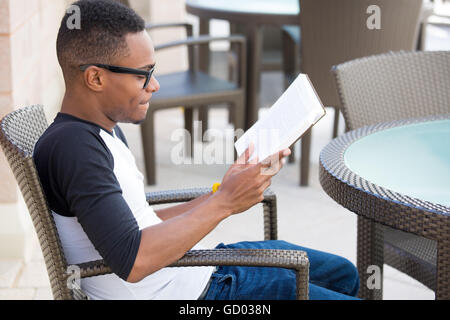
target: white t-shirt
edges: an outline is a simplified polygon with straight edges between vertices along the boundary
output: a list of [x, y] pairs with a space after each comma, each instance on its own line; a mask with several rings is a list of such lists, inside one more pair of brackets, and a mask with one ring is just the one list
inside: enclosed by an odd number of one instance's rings
[[[204, 290], [213, 271], [213, 267], [194, 267], [164, 268], [135, 283], [125, 281], [132, 269], [139, 247], [142, 229], [162, 222], [147, 203], [144, 188], [144, 177], [137, 167], [122, 130], [117, 126], [110, 132], [93, 123], [59, 112], [54, 121], [44, 133], [36, 144], [33, 156], [39, 176], [56, 224], [65, 256], [69, 265], [102, 259], [113, 269], [113, 274], [81, 279], [81, 286], [84, 292], [94, 299], [197, 299]], [[191, 249], [201, 249], [197, 246]]]

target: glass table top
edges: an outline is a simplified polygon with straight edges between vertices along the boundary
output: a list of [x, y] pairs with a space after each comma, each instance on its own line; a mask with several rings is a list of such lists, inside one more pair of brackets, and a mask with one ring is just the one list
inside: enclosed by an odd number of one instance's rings
[[243, 0], [188, 0], [186, 2], [187, 5], [205, 8], [209, 8], [220, 11], [227, 11], [241, 13], [266, 14], [297, 15], [299, 12], [299, 0]]
[[450, 207], [450, 119], [412, 124], [388, 129], [371, 134], [356, 141], [347, 148], [344, 154], [344, 160], [347, 167], [362, 178], [384, 188], [415, 198]]

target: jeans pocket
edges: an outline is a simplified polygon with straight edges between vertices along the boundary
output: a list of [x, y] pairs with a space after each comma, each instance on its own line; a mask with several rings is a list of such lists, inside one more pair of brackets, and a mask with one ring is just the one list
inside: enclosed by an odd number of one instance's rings
[[210, 286], [214, 286], [211, 290], [211, 295], [208, 294], [209, 297], [214, 300], [234, 300], [236, 292], [236, 279], [234, 275], [230, 274], [215, 274], [215, 279], [214, 283]]

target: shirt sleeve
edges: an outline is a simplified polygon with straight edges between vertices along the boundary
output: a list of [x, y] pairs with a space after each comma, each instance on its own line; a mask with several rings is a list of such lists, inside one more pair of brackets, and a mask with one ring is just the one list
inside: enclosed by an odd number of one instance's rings
[[52, 209], [61, 214], [76, 217], [93, 245], [114, 273], [124, 280], [128, 278], [135, 261], [140, 244], [141, 232], [132, 212], [122, 195], [122, 191], [114, 173], [114, 158], [99, 135], [93, 130], [87, 130], [81, 125], [71, 125], [71, 127], [53, 133], [58, 135], [58, 139], [47, 139], [53, 143], [42, 142], [38, 147], [34, 156], [39, 175], [43, 175], [46, 194], [49, 194], [49, 204]]

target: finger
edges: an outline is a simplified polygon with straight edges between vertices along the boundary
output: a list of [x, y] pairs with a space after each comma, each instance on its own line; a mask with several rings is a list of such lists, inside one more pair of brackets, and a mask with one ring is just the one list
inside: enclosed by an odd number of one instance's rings
[[251, 160], [250, 159], [247, 163], [247, 164], [256, 165], [260, 164], [259, 163], [259, 159], [258, 156], [253, 157]]
[[254, 146], [253, 142], [250, 142], [248, 147], [241, 156], [237, 159], [236, 163], [241, 164], [246, 164], [253, 153], [254, 151]]
[[276, 161], [283, 159], [283, 158], [288, 156], [291, 154], [291, 150], [288, 148], [287, 148], [280, 151], [269, 156], [261, 162], [265, 165], [264, 166], [268, 167], [269, 166]]
[[257, 178], [260, 173], [263, 165], [260, 161], [260, 163], [253, 164], [249, 164], [246, 170], [249, 174], [255, 178]]
[[279, 159], [277, 154], [275, 154], [270, 157], [270, 162], [264, 163], [262, 166], [261, 171], [261, 175], [272, 176], [276, 175], [281, 169], [283, 166], [285, 162], [285, 158], [281, 159]]
[[261, 172], [259, 173], [263, 176], [266, 176], [270, 178], [271, 177], [278, 173], [280, 164], [279, 166], [279, 163], [278, 165], [274, 165], [269, 167], [265, 167], [261, 168]]
[[281, 159], [290, 155], [291, 154], [291, 150], [288, 148], [282, 150], [278, 153], [279, 159]]
[[259, 158], [255, 153], [255, 156], [251, 159], [250, 159], [254, 152], [255, 151], [255, 147], [253, 143], [250, 143], [249, 145], [249, 149], [251, 146], [251, 152], [247, 159], [246, 158], [246, 163], [249, 164], [258, 164], [259, 162]]
[[262, 167], [270, 167], [274, 162], [278, 161], [278, 154], [276, 153], [269, 156], [262, 161], [261, 160]]
[[278, 152], [278, 154], [276, 154], [272, 155], [270, 165], [277, 171], [273, 174], [275, 174], [279, 172], [286, 162], [286, 157], [288, 157], [291, 153], [291, 149], [290, 151], [289, 147]]

